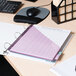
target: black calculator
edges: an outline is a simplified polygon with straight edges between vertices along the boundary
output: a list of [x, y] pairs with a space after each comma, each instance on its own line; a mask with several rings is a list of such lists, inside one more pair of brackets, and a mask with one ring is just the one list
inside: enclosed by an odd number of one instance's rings
[[0, 0], [0, 12], [9, 13], [16, 13], [21, 6], [22, 6], [22, 2], [16, 1], [12, 1], [4, 0]]

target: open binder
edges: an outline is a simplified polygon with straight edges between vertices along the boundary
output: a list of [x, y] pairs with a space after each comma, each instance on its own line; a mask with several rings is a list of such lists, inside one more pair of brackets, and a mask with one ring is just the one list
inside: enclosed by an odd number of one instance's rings
[[19, 37], [15, 40], [7, 50], [11, 52], [23, 55], [37, 58], [42, 59], [49, 61], [54, 61], [58, 60], [58, 59], [62, 52], [61, 48], [66, 40], [69, 36], [71, 31], [70, 30], [66, 30], [51, 28], [45, 27], [34, 25], [30, 25]]
[[[1, 36], [0, 41], [1, 44], [0, 45], [1, 49], [0, 47], [0, 54], [4, 55], [8, 55], [18, 57], [29, 59], [30, 59], [30, 58], [34, 60], [34, 59], [37, 60], [35, 59], [40, 59], [39, 61], [45, 62], [46, 61], [53, 62], [57, 61], [62, 53], [62, 50], [64, 46], [63, 46], [66, 41], [70, 36], [71, 31], [69, 30], [56, 29], [56, 28], [43, 27], [38, 25], [31, 25], [26, 29], [25, 30], [23, 26], [19, 26], [11, 24], [4, 23], [0, 23], [0, 26], [2, 26], [0, 29], [2, 29], [3, 27], [4, 30], [1, 30], [0, 31]], [[15, 36], [16, 32], [18, 34], [20, 35], [16, 37]], [[3, 35], [2, 32], [2, 31], [3, 31]], [[10, 46], [5, 46], [8, 45]]]

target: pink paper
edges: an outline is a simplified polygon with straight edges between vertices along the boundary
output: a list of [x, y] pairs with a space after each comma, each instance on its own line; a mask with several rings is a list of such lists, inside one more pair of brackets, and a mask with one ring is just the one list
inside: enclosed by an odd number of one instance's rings
[[22, 54], [35, 57], [44, 59], [49, 60], [53, 60], [55, 56], [56, 56], [59, 51], [60, 47], [59, 49], [59, 46], [58, 46], [45, 36], [38, 30], [33, 26], [16, 42], [13, 47], [10, 48], [10, 51]]

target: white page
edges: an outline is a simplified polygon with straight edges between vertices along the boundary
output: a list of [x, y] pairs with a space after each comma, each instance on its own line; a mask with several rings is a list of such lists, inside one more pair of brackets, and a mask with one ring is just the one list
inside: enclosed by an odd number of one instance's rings
[[63, 62], [50, 69], [50, 71], [54, 72], [57, 76], [76, 76], [76, 69], [75, 71], [76, 67], [76, 55]]
[[59, 29], [55, 28], [45, 27], [35, 25], [36, 28], [43, 34], [51, 40], [60, 47], [61, 47], [69, 35], [71, 31], [69, 30]]
[[12, 24], [4, 23], [0, 22], [0, 54], [4, 53], [2, 52], [6, 50], [4, 47], [5, 43], [7, 42], [11, 44], [12, 43], [16, 40], [15, 35], [16, 31], [17, 32], [21, 33], [25, 30], [23, 26], [16, 25]]

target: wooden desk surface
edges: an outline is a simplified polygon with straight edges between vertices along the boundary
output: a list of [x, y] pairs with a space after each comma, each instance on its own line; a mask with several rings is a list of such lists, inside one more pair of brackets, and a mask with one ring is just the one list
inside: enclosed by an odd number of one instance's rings
[[[49, 71], [49, 70], [51, 66], [49, 65], [51, 64], [47, 64], [39, 62], [26, 59], [12, 57], [10, 56], [5, 56], [6, 58], [15, 69], [19, 74], [21, 76], [57, 76]], [[57, 63], [57, 64], [63, 61], [76, 54], [76, 20], [61, 24], [59, 24], [59, 25], [55, 23], [55, 22], [51, 20], [51, 12], [50, 14], [45, 20], [38, 24], [42, 26], [47, 26], [51, 27], [64, 29], [68, 30], [72, 30], [72, 31], [74, 34], [68, 45], [64, 50], [63, 54], [61, 58]], [[13, 16], [14, 18], [15, 14], [10, 14], [0, 13], [0, 22], [4, 22], [16, 24], [21, 25], [28, 26], [28, 24], [24, 23], [15, 23], [13, 20]], [[38, 6], [47, 4], [51, 2], [53, 0], [39, 0], [35, 3], [30, 2], [23, 0], [24, 1], [22, 2], [26, 4], [21, 8], [29, 6]], [[51, 5], [47, 6], [44, 7], [47, 8], [51, 11]]]

